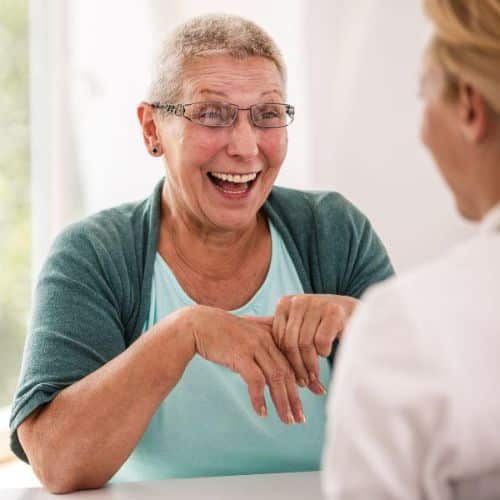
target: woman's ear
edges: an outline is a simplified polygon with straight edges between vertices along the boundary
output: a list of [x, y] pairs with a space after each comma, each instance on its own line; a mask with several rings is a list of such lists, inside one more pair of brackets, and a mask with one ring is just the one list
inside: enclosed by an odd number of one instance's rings
[[144, 142], [149, 153], [154, 156], [158, 156], [162, 154], [161, 149], [161, 145], [158, 137], [158, 133], [156, 123], [154, 119], [154, 110], [152, 106], [145, 102], [141, 102], [137, 108], [137, 115], [142, 128]]
[[476, 144], [480, 144], [484, 140], [487, 135], [490, 118], [488, 105], [481, 93], [472, 85], [465, 83], [459, 83], [459, 102], [458, 100], [460, 126], [463, 134], [467, 140]]

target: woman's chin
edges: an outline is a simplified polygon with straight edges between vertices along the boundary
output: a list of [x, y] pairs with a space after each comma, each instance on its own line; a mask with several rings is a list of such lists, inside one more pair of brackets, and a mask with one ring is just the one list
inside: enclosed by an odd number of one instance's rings
[[232, 210], [230, 211], [209, 211], [206, 214], [209, 221], [217, 230], [235, 232], [242, 231], [247, 229], [254, 225], [257, 219], [255, 210], [250, 211], [244, 210], [246, 211], [241, 210], [237, 211]]
[[262, 203], [259, 193], [257, 189], [253, 189], [246, 193], [222, 193], [218, 188], [212, 187], [213, 190], [205, 200], [204, 213], [208, 220], [215, 226], [221, 229], [233, 231], [239, 231], [247, 228], [254, 224], [256, 220], [257, 213]]

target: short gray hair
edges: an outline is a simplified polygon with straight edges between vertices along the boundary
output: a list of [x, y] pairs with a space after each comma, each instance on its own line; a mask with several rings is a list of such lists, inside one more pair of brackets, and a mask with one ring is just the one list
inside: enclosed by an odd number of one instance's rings
[[159, 55], [153, 72], [153, 76], [148, 95], [149, 102], [166, 102], [173, 103], [181, 97], [183, 81], [183, 69], [186, 63], [195, 57], [199, 57], [226, 54], [238, 59], [244, 59], [255, 56], [264, 57], [274, 62], [286, 88], [286, 67], [281, 52], [272, 38], [261, 28], [253, 22], [238, 16], [223, 14], [209, 14], [190, 19], [175, 30], [161, 45]]

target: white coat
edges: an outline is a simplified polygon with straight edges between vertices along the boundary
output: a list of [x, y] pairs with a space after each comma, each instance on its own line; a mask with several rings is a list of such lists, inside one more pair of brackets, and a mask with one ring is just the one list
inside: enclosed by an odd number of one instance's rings
[[367, 293], [347, 328], [334, 371], [328, 404], [327, 441], [323, 455], [323, 487], [327, 500], [445, 500], [454, 499], [475, 500], [500, 499], [500, 204], [485, 217], [476, 236], [456, 248], [443, 258], [412, 272], [376, 286]]

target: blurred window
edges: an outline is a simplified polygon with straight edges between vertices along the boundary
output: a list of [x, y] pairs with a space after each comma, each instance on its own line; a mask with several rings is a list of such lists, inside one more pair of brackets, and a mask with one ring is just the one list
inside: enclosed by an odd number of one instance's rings
[[26, 329], [30, 298], [31, 222], [30, 194], [31, 190], [29, 160], [28, 87], [29, 76], [28, 69], [28, 0], [1, 0], [0, 5], [0, 205], [0, 407], [10, 404], [17, 381]]

